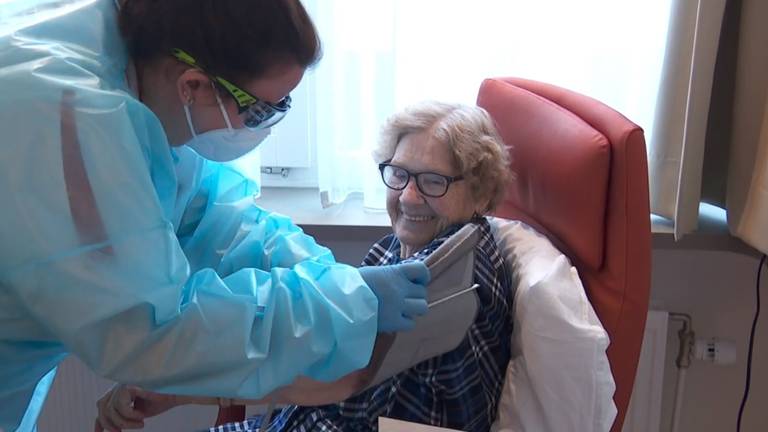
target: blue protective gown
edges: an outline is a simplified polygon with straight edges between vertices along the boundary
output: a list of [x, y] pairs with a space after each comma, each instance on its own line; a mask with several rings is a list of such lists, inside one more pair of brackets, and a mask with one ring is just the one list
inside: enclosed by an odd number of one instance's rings
[[13, 0], [0, 5], [0, 311], [0, 431], [31, 430], [57, 365], [69, 353], [74, 353], [99, 375], [163, 392], [258, 399], [300, 375], [330, 381], [367, 364], [375, 340], [377, 301], [354, 267], [335, 263], [334, 256], [284, 217], [264, 211], [253, 204], [254, 184], [226, 165], [205, 162], [184, 147], [171, 151], [158, 118], [129, 92], [124, 75], [127, 57], [116, 27], [116, 9], [112, 0]]

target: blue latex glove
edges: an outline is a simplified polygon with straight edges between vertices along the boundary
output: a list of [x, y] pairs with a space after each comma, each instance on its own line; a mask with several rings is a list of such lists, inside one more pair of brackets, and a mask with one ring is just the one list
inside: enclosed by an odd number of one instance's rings
[[426, 299], [427, 293], [426, 286], [431, 278], [428, 268], [421, 262], [415, 261], [397, 265], [361, 267], [359, 271], [364, 280], [378, 298], [378, 332], [394, 332], [412, 329], [415, 325], [414, 318], [427, 312], [428, 308]]

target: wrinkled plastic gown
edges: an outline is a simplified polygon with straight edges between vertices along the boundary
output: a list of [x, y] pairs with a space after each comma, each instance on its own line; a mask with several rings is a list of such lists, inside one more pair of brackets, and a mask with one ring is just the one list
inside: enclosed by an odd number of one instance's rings
[[168, 393], [258, 398], [302, 375], [329, 381], [367, 364], [375, 337], [377, 301], [354, 268], [336, 263], [331, 253], [304, 234], [286, 218], [257, 208], [252, 201], [255, 185], [225, 165], [205, 162], [184, 148], [172, 152], [157, 117], [130, 94], [125, 81], [126, 56], [116, 29], [116, 9], [112, 0], [68, 1], [14, 0], [0, 4], [0, 234], [0, 430], [30, 430], [59, 361], [72, 352], [103, 377]]

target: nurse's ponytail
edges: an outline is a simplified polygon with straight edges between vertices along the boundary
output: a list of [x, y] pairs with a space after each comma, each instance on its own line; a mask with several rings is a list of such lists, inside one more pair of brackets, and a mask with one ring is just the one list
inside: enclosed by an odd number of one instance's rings
[[275, 64], [290, 62], [306, 68], [316, 63], [321, 55], [320, 41], [313, 23], [299, 0], [126, 0], [120, 11], [119, 25], [130, 55], [136, 62], [148, 62], [170, 55], [172, 48], [179, 48], [191, 54], [211, 73], [235, 80], [259, 77]]

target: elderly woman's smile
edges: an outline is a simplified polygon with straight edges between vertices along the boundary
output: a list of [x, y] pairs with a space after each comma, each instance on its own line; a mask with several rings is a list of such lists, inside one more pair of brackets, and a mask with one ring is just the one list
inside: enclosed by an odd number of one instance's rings
[[401, 209], [401, 214], [403, 218], [407, 221], [412, 222], [424, 222], [432, 220], [435, 217], [431, 216], [417, 216], [409, 214], [405, 211]]

